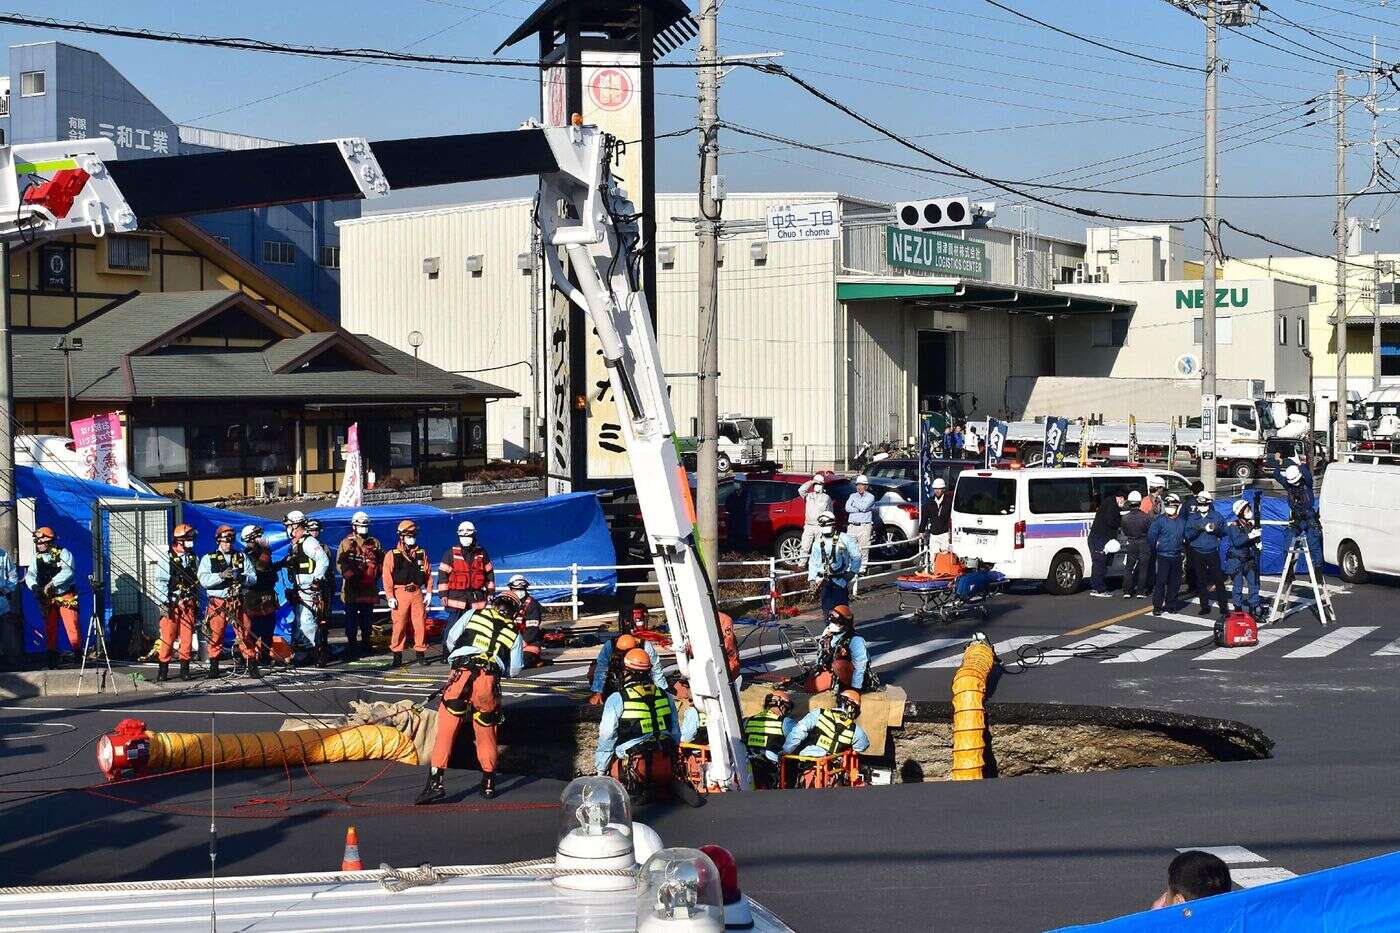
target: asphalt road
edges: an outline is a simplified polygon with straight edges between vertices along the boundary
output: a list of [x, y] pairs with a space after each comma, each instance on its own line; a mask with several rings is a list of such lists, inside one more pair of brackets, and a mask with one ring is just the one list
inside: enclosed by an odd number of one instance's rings
[[[1289, 617], [1260, 649], [1218, 655], [1195, 613], [1152, 619], [1131, 601], [1011, 593], [993, 604], [990, 619], [920, 627], [885, 592], [857, 605], [882, 676], [918, 699], [947, 699], [953, 660], [972, 631], [985, 631], [1008, 663], [992, 702], [1057, 702], [1147, 707], [1240, 720], [1261, 728], [1277, 742], [1273, 758], [1264, 761], [801, 793], [716, 796], [702, 809], [651, 808], [639, 814], [671, 844], [718, 842], [736, 852], [745, 889], [802, 930], [1036, 930], [1119, 915], [1148, 906], [1163, 885], [1166, 864], [1179, 847], [1220, 847], [1241, 883], [1255, 884], [1400, 849], [1400, 818], [1391, 793], [1400, 740], [1393, 727], [1400, 700], [1394, 672], [1400, 628], [1393, 586], [1373, 585], [1337, 594], [1338, 626], [1327, 632], [1308, 614]], [[369, 673], [342, 675], [337, 689], [313, 675], [287, 675], [277, 688], [210, 692], [202, 685], [155, 698], [52, 698], [10, 703], [0, 710], [4, 753], [0, 771], [0, 874], [14, 883], [196, 876], [208, 871], [208, 772], [102, 788], [88, 742], [129, 714], [165, 729], [207, 730], [209, 709], [219, 709], [218, 729], [268, 729], [299, 710], [338, 714], [349, 697], [386, 698], [402, 691]], [[475, 774], [453, 772], [448, 806], [427, 812], [408, 806], [423, 782], [422, 770], [357, 764], [288, 772], [228, 772], [218, 776], [219, 871], [225, 874], [335, 868], [346, 824], [356, 824], [367, 864], [461, 863], [537, 857], [553, 849], [559, 781], [509, 779], [502, 797], [486, 804], [474, 796]], [[760, 629], [744, 642], [749, 665], [779, 670], [783, 659]], [[562, 666], [540, 683], [566, 687], [575, 678]], [[1018, 645], [1043, 650], [1038, 663], [1017, 664]], [[542, 699], [515, 695], [507, 704]]]

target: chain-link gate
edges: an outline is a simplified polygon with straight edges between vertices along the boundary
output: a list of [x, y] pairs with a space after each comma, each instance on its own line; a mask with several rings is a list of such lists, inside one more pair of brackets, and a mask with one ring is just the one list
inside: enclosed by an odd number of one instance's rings
[[99, 498], [93, 504], [93, 576], [91, 582], [95, 600], [94, 613], [108, 620], [111, 633], [110, 650], [115, 658], [136, 658], [158, 637], [163, 595], [155, 593], [155, 567], [166, 557], [172, 523], [178, 520], [178, 504], [169, 500], [110, 498]]

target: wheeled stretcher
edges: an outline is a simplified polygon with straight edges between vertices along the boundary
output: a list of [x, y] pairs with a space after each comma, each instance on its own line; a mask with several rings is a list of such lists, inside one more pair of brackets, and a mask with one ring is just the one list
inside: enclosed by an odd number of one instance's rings
[[917, 597], [918, 604], [914, 611], [914, 620], [921, 623], [933, 620], [945, 623], [965, 614], [976, 612], [986, 619], [988, 614], [987, 603], [1002, 591], [1006, 578], [999, 571], [979, 570], [962, 573], [956, 577], [916, 574], [900, 576], [896, 584], [901, 611], [909, 611], [907, 601], [910, 596]]

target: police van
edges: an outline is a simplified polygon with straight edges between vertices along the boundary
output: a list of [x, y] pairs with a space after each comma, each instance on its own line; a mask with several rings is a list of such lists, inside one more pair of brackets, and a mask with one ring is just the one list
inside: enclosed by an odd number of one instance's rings
[[1119, 467], [1051, 468], [971, 470], [957, 476], [951, 515], [951, 547], [958, 556], [989, 564], [1012, 580], [1043, 580], [1047, 591], [1060, 596], [1077, 591], [1090, 565], [1087, 535], [1100, 503], [1107, 497], [1136, 490], [1146, 496], [1149, 477], [1161, 477], [1168, 491], [1186, 499], [1194, 494], [1188, 482], [1174, 471]]

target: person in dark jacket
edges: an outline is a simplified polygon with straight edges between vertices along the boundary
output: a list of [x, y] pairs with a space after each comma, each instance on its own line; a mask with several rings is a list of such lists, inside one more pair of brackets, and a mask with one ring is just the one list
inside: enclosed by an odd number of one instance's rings
[[1128, 511], [1123, 514], [1121, 530], [1125, 539], [1123, 547], [1125, 558], [1125, 568], [1123, 582], [1123, 598], [1137, 598], [1150, 592], [1149, 583], [1151, 552], [1147, 540], [1148, 531], [1155, 517], [1142, 509], [1143, 498], [1140, 492], [1133, 490], [1127, 496]]
[[1187, 519], [1184, 536], [1188, 549], [1188, 556], [1194, 571], [1196, 591], [1200, 604], [1200, 615], [1207, 616], [1212, 610], [1210, 594], [1214, 590], [1216, 605], [1222, 617], [1229, 612], [1229, 604], [1220, 558], [1220, 546], [1225, 535], [1225, 523], [1214, 508], [1213, 497], [1209, 492], [1203, 491], [1197, 495], [1195, 510]]
[[1257, 615], [1261, 605], [1259, 591], [1260, 555], [1262, 531], [1254, 525], [1253, 508], [1244, 498], [1235, 502], [1233, 510], [1237, 519], [1228, 526], [1228, 548], [1223, 572], [1232, 579], [1232, 604], [1238, 609], [1244, 608]]
[[1089, 531], [1088, 542], [1092, 565], [1090, 596], [1108, 597], [1105, 572], [1112, 554], [1105, 550], [1110, 542], [1116, 542], [1122, 523], [1122, 512], [1126, 505], [1126, 493], [1120, 488], [1110, 497], [1106, 497], [1099, 507]]
[[933, 481], [933, 496], [923, 502], [922, 530], [930, 536], [929, 552], [933, 553], [950, 549], [950, 541], [952, 497], [947, 493], [945, 480], [940, 477]]
[[1161, 616], [1166, 611], [1173, 608], [1180, 587], [1181, 575], [1181, 563], [1184, 547], [1185, 519], [1180, 514], [1180, 498], [1169, 493], [1163, 500], [1163, 513], [1155, 518], [1148, 531], [1148, 544], [1155, 555], [1156, 565], [1156, 581], [1153, 593], [1153, 616]]

